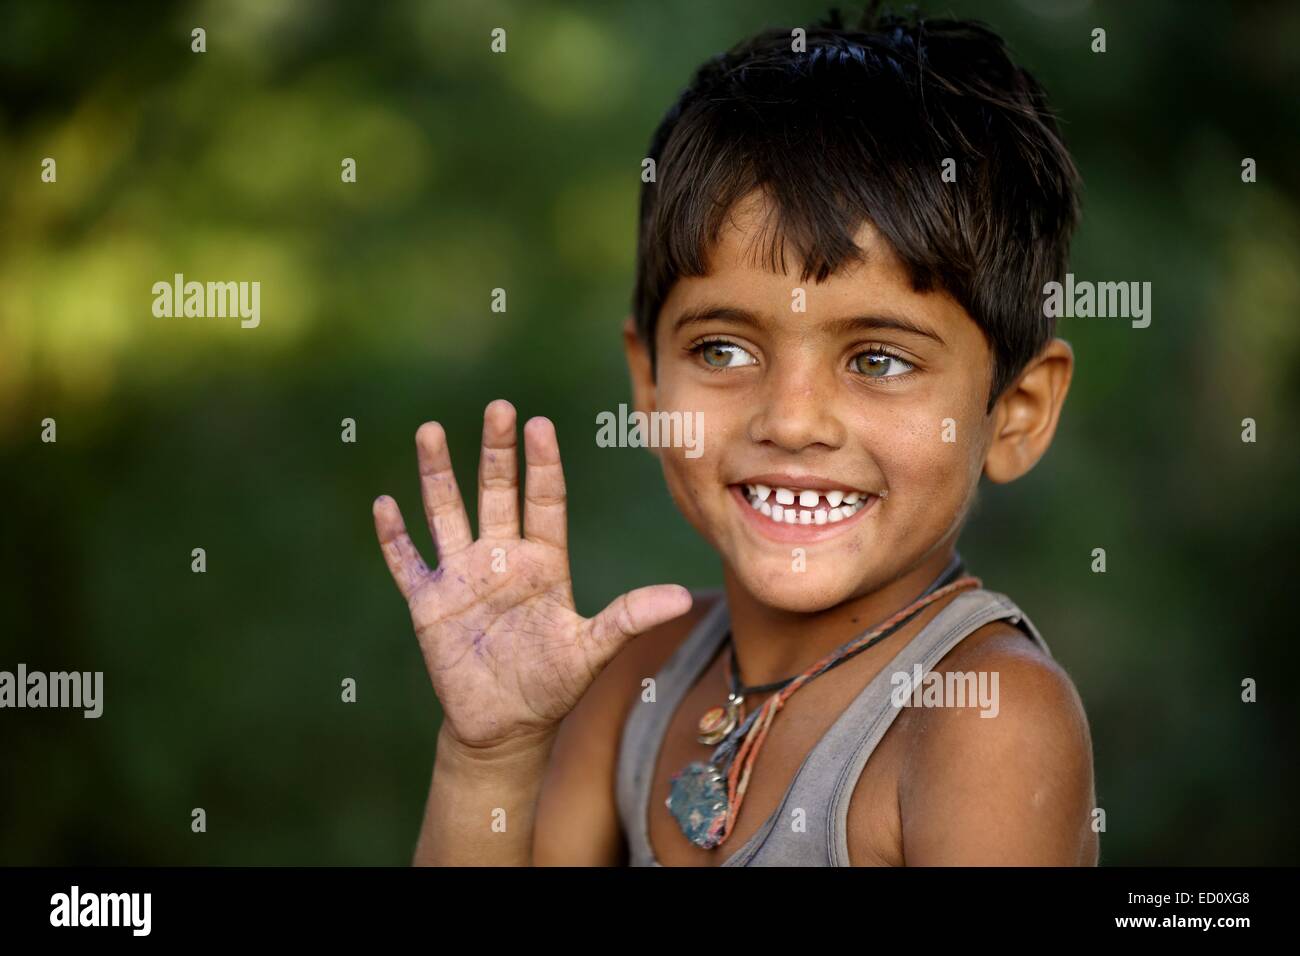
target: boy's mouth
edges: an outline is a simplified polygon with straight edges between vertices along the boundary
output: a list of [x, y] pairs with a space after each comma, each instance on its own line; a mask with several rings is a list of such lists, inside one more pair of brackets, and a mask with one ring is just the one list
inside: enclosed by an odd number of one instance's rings
[[828, 487], [826, 482], [817, 481], [821, 487], [811, 488], [790, 484], [739, 483], [731, 486], [742, 507], [751, 513], [748, 517], [763, 531], [783, 539], [789, 538], [818, 537], [840, 530], [844, 524], [860, 515], [876, 497], [872, 493], [848, 487]]
[[818, 524], [837, 523], [852, 515], [866, 504], [870, 495], [864, 492], [840, 489], [824, 491], [805, 489], [746, 484], [741, 486], [751, 507], [776, 523], [797, 524]]

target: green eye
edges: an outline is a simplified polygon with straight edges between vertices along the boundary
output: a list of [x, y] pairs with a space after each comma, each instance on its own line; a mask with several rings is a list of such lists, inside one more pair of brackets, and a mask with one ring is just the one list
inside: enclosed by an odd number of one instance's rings
[[868, 351], [855, 356], [851, 363], [853, 369], [866, 377], [875, 378], [885, 378], [904, 374], [912, 370], [914, 366], [900, 358], [884, 352], [876, 351]]
[[701, 343], [696, 347], [696, 351], [701, 355], [705, 364], [712, 368], [723, 368], [754, 364], [755, 360], [752, 355], [736, 344], [724, 341], [710, 341]]

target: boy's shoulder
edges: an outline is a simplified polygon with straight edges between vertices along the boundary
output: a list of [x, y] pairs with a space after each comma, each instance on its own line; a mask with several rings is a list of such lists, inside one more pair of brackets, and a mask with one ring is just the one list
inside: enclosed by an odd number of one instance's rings
[[609, 865], [626, 861], [627, 853], [616, 802], [618, 757], [624, 724], [641, 691], [643, 679], [654, 676], [720, 598], [720, 592], [692, 592], [693, 604], [689, 612], [630, 640], [599, 673], [560, 726], [537, 807], [534, 831], [534, 862], [540, 865]]
[[[979, 627], [956, 645], [934, 667], [935, 672], [983, 676], [997, 698], [997, 713], [981, 718], [979, 709], [956, 707], [936, 708], [923, 712], [941, 723], [962, 724], [986, 732], [992, 729], [1005, 734], [1029, 730], [1031, 725], [1042, 730], [1074, 728], [1086, 730], [1086, 720], [1080, 696], [1064, 667], [1039, 643], [1031, 639], [1027, 633], [1007, 619], [998, 619]], [[970, 725], [972, 716], [979, 722]]]
[[1065, 669], [1038, 644], [1010, 622], [999, 619], [980, 628], [961, 641], [933, 669], [940, 674], [975, 675], [991, 692], [993, 707], [951, 706], [915, 709], [897, 787], [907, 863], [997, 862], [1090, 865], [1096, 862], [1097, 840], [1091, 829], [1094, 794], [1090, 732], [1081, 698]]

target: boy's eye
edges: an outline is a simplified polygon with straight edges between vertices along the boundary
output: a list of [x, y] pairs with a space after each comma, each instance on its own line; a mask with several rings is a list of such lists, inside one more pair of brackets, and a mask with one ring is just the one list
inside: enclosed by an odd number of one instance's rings
[[724, 368], [755, 364], [756, 360], [752, 355], [740, 346], [730, 342], [722, 341], [705, 341], [695, 347], [695, 351], [700, 354], [706, 364], [713, 368]]
[[852, 368], [866, 377], [877, 378], [892, 377], [905, 374], [913, 369], [913, 365], [894, 355], [880, 351], [868, 351], [859, 354], [852, 359], [851, 364]]

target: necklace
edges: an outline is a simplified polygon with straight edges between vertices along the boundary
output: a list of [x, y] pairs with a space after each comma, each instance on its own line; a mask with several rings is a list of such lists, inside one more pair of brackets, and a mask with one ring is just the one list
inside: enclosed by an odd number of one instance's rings
[[[982, 586], [979, 578], [960, 576], [965, 567], [959, 555], [954, 555], [942, 574], [911, 603], [882, 623], [837, 648], [802, 673], [775, 683], [746, 687], [740, 684], [738, 665], [730, 631], [724, 641], [729, 651], [729, 691], [726, 704], [708, 709], [699, 721], [697, 741], [716, 747], [707, 762], [695, 761], [673, 775], [670, 782], [670, 793], [665, 802], [685, 836], [695, 845], [708, 849], [721, 845], [732, 831], [748, 786], [752, 766], [776, 714], [797, 689], [896, 632], [934, 601], [962, 589]], [[778, 691], [747, 717], [743, 714], [746, 695]]]
[[[699, 732], [697, 739], [701, 744], [714, 745], [725, 739], [737, 726], [744, 717], [744, 703], [746, 696], [781, 690], [795, 679], [794, 677], [763, 685], [741, 686], [738, 666], [734, 649], [730, 644], [730, 631], [723, 642], [729, 648], [729, 677], [730, 687], [726, 705], [708, 709], [701, 718], [698, 726]], [[830, 666], [835, 666], [849, 658], [843, 657]]]

